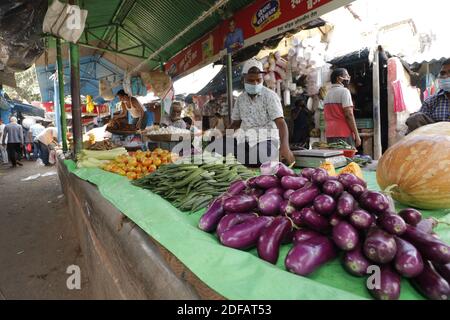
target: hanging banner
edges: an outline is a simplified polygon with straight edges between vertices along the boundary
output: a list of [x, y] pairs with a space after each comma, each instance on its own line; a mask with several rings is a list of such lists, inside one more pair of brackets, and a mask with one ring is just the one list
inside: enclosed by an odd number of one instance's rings
[[175, 56], [165, 64], [165, 71], [172, 77], [176, 77], [190, 73], [201, 67], [218, 60], [228, 53], [235, 53], [241, 49], [301, 26], [331, 11], [353, 2], [355, 0], [256, 0], [256, 1], [235, 14], [234, 17], [222, 23], [209, 33], [204, 36]]

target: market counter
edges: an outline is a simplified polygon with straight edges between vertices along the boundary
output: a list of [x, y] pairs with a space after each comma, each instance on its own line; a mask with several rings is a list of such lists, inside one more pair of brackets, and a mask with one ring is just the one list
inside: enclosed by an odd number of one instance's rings
[[70, 221], [76, 226], [82, 252], [85, 257], [87, 270], [81, 270], [81, 276], [87, 275], [95, 299], [224, 299], [205, 285], [174, 256], [147, 234], [138, 226], [127, 218], [115, 207], [101, 195], [97, 187], [85, 181], [70, 173], [64, 162], [58, 161], [58, 172], [62, 187], [68, 202]]
[[[83, 252], [88, 263], [87, 273], [96, 298], [146, 299], [308, 299], [352, 300], [372, 298], [366, 287], [366, 279], [350, 276], [344, 269], [339, 259], [332, 260], [306, 278], [287, 272], [284, 266], [284, 258], [290, 248], [289, 244], [280, 248], [280, 257], [274, 266], [258, 258], [256, 250], [242, 251], [222, 246], [214, 235], [199, 230], [197, 226], [204, 209], [193, 213], [181, 212], [156, 194], [132, 185], [125, 177], [93, 168], [76, 169], [74, 161], [58, 162], [59, 176], [70, 206], [70, 214], [77, 228]], [[408, 280], [403, 279], [400, 299], [414, 300], [423, 298], [412, 286]], [[445, 211], [423, 211], [424, 216], [432, 215], [447, 222], [450, 218]], [[444, 241], [450, 242], [450, 233], [447, 226], [437, 226], [436, 231]], [[378, 189], [374, 171], [364, 173], [370, 189]]]

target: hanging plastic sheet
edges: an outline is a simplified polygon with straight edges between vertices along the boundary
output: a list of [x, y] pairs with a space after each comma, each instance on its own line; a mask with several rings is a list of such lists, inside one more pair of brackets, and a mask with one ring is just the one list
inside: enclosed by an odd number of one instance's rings
[[44, 51], [44, 41], [42, 37], [42, 26], [45, 14], [47, 10], [48, 4], [48, 0], [25, 0], [21, 1], [11, 0], [1, 0], [0, 4], [0, 70], [7, 72], [13, 72], [27, 70]]

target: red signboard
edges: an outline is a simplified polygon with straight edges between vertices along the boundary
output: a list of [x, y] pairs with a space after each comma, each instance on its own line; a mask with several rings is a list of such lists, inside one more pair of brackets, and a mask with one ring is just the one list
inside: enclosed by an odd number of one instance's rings
[[[96, 105], [94, 110], [91, 114], [96, 114], [101, 113], [99, 114], [109, 113], [109, 106], [105, 104], [99, 104], [101, 105]], [[53, 102], [46, 102], [42, 103], [42, 105], [46, 110], [48, 112], [54, 112], [54, 106]], [[66, 113], [71, 113], [71, 104], [65, 104], [65, 109]], [[84, 114], [88, 114], [85, 103], [81, 105], [82, 109], [82, 113]]]
[[296, 28], [315, 19], [328, 12], [350, 3], [355, 0], [258, 0], [234, 15], [232, 19], [226, 21], [182, 51], [165, 64], [165, 69], [170, 76], [174, 77], [185, 74], [207, 64], [217, 60], [227, 53], [232, 53], [276, 35], [283, 33]]

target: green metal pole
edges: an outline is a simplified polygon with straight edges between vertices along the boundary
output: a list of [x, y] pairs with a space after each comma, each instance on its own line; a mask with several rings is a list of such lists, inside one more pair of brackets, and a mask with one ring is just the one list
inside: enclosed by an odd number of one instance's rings
[[230, 125], [231, 123], [231, 112], [233, 105], [233, 82], [232, 61], [232, 54], [227, 54], [226, 59], [226, 70], [227, 90], [228, 110], [228, 115]]
[[61, 41], [58, 37], [56, 40], [57, 58], [58, 81], [59, 89], [59, 98], [60, 118], [61, 138], [62, 136], [63, 152], [67, 152], [68, 149], [67, 144], [67, 139], [66, 135], [67, 131], [67, 125], [65, 108], [64, 97], [64, 72], [62, 58]]
[[82, 117], [81, 108], [80, 85], [80, 79], [79, 48], [77, 44], [70, 43], [70, 53], [71, 75], [71, 87], [72, 109], [72, 126], [74, 146], [74, 157], [82, 150], [82, 123], [81, 119]]

